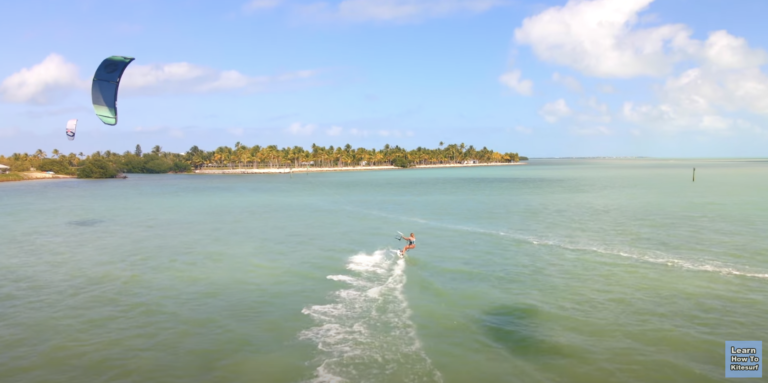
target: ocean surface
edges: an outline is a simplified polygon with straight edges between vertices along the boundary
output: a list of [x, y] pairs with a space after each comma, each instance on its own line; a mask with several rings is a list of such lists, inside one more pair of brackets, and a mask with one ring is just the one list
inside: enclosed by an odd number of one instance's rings
[[[280, 175], [131, 175], [125, 180], [58, 180], [0, 183], [0, 383], [71, 382], [446, 382], [565, 382], [725, 382], [724, 341], [741, 340], [768, 341], [768, 160], [531, 160], [528, 165]], [[401, 260], [396, 255], [398, 231], [415, 234], [417, 247]]]

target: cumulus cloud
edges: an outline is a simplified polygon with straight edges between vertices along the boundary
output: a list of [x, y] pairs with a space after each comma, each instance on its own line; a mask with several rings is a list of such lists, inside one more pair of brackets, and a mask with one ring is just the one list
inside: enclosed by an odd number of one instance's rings
[[572, 115], [572, 110], [568, 106], [564, 99], [560, 99], [550, 103], [545, 104], [539, 113], [547, 122], [552, 123], [556, 123], [559, 119]]
[[[133, 64], [128, 66], [121, 80], [120, 89], [121, 95], [128, 93], [140, 94], [205, 93], [238, 91], [245, 92], [267, 91], [304, 82], [316, 76], [318, 72], [313, 70], [302, 70], [270, 76], [249, 76], [234, 70], [226, 70], [222, 71], [203, 66], [183, 62], [166, 64], [139, 65]], [[78, 78], [78, 66], [67, 61], [63, 56], [52, 53], [40, 63], [28, 68], [24, 68], [4, 79], [0, 85], [0, 93], [5, 101], [9, 102], [43, 104], [50, 103], [65, 95], [67, 91], [89, 89], [91, 80]]]
[[746, 40], [729, 34], [727, 31], [721, 30], [711, 33], [705, 43], [702, 54], [705, 65], [711, 66], [715, 69], [746, 69], [758, 67], [768, 62], [768, 55], [764, 50], [750, 48]]
[[612, 85], [608, 84], [602, 84], [598, 86], [597, 89], [599, 92], [609, 94], [616, 93], [616, 90]]
[[[631, 102], [626, 102], [623, 107], [623, 114], [627, 121], [638, 123], [653, 129], [667, 132], [698, 131], [727, 134], [737, 130], [746, 132], [761, 133], [761, 129], [749, 121], [742, 119], [725, 117], [714, 112], [707, 114], [701, 114], [670, 104], [651, 105], [647, 104], [637, 105]], [[636, 130], [636, 135], [639, 135], [639, 130]]]
[[639, 76], [661, 76], [671, 74], [675, 64], [685, 60], [695, 61], [709, 71], [752, 69], [768, 63], [768, 53], [760, 49], [751, 48], [745, 39], [734, 36], [723, 30], [711, 32], [705, 41], [691, 39], [691, 29], [683, 24], [668, 24], [646, 28], [638, 27], [640, 18], [639, 13], [647, 8], [654, 0], [570, 0], [566, 5], [551, 7], [536, 15], [525, 19], [520, 27], [515, 30], [515, 39], [519, 44], [528, 45], [540, 59], [573, 68], [591, 76], [627, 78]]
[[537, 56], [543, 60], [571, 67], [591, 76], [626, 78], [637, 76], [658, 76], [670, 73], [676, 62], [695, 53], [699, 43], [690, 38], [691, 32], [687, 26], [680, 24], [671, 24], [647, 28], [634, 28], [638, 22], [638, 13], [646, 8], [654, 0], [597, 0], [591, 1], [571, 0], [564, 6], [552, 7], [523, 21], [522, 26], [515, 30], [515, 40], [520, 44], [529, 45]]
[[184, 138], [185, 134], [183, 130], [178, 128], [174, 128], [165, 126], [138, 126], [133, 129], [136, 133], [147, 134], [163, 133], [169, 137], [180, 138]]
[[609, 123], [612, 121], [610, 113], [608, 106], [604, 103], [600, 103], [595, 97], [591, 97], [586, 100], [585, 104], [588, 109], [588, 112], [581, 112], [576, 115], [576, 117], [579, 121], [586, 122]]
[[637, 104], [633, 102], [624, 102], [623, 115], [629, 121], [649, 126], [673, 131], [695, 129], [713, 132], [736, 129], [751, 129], [746, 120], [723, 117], [723, 114], [745, 111], [761, 115], [768, 115], [768, 77], [757, 68], [732, 71], [714, 71], [710, 68], [695, 68], [684, 72], [679, 76], [670, 78], [660, 90], [660, 104]]
[[360, 130], [356, 128], [351, 128], [353, 129], [349, 129], [349, 134], [353, 135], [354, 136], [364, 137], [368, 136], [370, 132], [365, 130]]
[[77, 66], [65, 60], [64, 56], [52, 53], [40, 63], [28, 68], [24, 68], [4, 79], [0, 85], [0, 93], [5, 101], [19, 103], [27, 103], [44, 104], [52, 102], [56, 98], [62, 96], [68, 91], [76, 89], [86, 89], [89, 85], [87, 80], [83, 80], [79, 78]]
[[582, 92], [582, 87], [579, 81], [573, 77], [567, 76], [562, 75], [555, 71], [552, 76], [552, 80], [556, 83], [560, 84], [564, 86], [568, 89], [574, 92]]
[[[414, 136], [414, 132], [411, 131], [389, 130], [382, 129], [378, 130], [370, 130], [364, 129], [353, 128], [345, 130], [348, 134], [357, 137], [364, 137], [375, 136], [377, 135], [383, 137], [402, 137], [404, 136], [409, 137]], [[334, 127], [326, 132], [330, 134], [336, 128]], [[342, 130], [338, 127], [338, 133], [340, 134]]]
[[229, 128], [231, 129], [227, 129], [227, 132], [234, 136], [240, 137], [241, 135], [242, 137], [245, 131], [243, 128]]
[[182, 93], [206, 93], [232, 91], [243, 91], [248, 92], [268, 90], [277, 85], [309, 79], [318, 73], [311, 70], [298, 71], [272, 76], [248, 76], [234, 70], [219, 71], [208, 67], [183, 62], [179, 63], [128, 66], [121, 82], [121, 89], [147, 94]]
[[[596, 97], [591, 97], [586, 99], [582, 99], [578, 108], [573, 108], [567, 104], [563, 98], [546, 104], [540, 109], [539, 113], [548, 123], [565, 123], [572, 134], [588, 136], [608, 135], [612, 134], [612, 130], [604, 124], [612, 123], [612, 117], [608, 105], [600, 102]], [[524, 133], [530, 133], [530, 129], [518, 127], [517, 130]]]
[[597, 127], [581, 128], [571, 128], [570, 130], [572, 134], [579, 135], [589, 136], [604, 135], [612, 135], [612, 130], [606, 127], [602, 126], [595, 126]]
[[411, 22], [431, 18], [444, 17], [452, 14], [463, 13], [480, 13], [502, 4], [502, 0], [344, 0], [335, 5], [325, 2], [318, 2], [302, 8], [302, 12], [308, 17], [357, 22], [375, 21], [382, 22]]
[[290, 125], [287, 129], [288, 133], [293, 135], [306, 136], [311, 135], [314, 130], [316, 129], [316, 125], [312, 124], [302, 124], [297, 122]]
[[499, 81], [503, 84], [519, 93], [523, 95], [530, 95], [532, 91], [533, 84], [531, 80], [526, 80], [521, 78], [521, 71], [516, 69], [504, 74], [500, 76]]
[[341, 134], [343, 130], [343, 128], [338, 126], [334, 126], [327, 130], [326, 129], [326, 134], [330, 136], [337, 136]]
[[265, 10], [275, 8], [282, 4], [284, 0], [251, 0], [243, 5], [242, 8], [245, 12], [251, 12]]
[[[517, 43], [528, 45], [539, 58], [545, 61], [570, 67], [588, 75], [605, 78], [628, 78], [640, 76], [667, 76], [666, 82], [658, 88], [659, 103], [639, 104], [629, 101], [623, 106], [623, 115], [626, 120], [670, 130], [693, 129], [715, 132], [746, 128], [746, 121], [728, 117], [729, 113], [746, 112], [768, 116], [768, 77], [760, 68], [768, 62], [768, 53], [761, 49], [751, 47], [746, 39], [732, 35], [724, 30], [712, 31], [705, 40], [692, 39], [690, 28], [682, 24], [667, 24], [650, 27], [644, 27], [641, 14], [654, 0], [570, 0], [566, 5], [547, 8], [540, 13], [524, 20], [521, 26], [514, 31]], [[679, 74], [674, 74], [675, 66], [683, 62], [696, 64]], [[601, 87], [601, 92], [613, 92], [613, 88]]]

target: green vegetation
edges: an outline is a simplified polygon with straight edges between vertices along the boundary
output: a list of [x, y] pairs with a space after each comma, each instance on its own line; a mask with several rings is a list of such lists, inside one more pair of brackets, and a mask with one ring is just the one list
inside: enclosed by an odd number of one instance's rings
[[42, 159], [41, 163], [38, 168], [38, 170], [47, 172], [49, 171], [53, 172], [57, 174], [70, 175], [76, 175], [76, 170], [70, 166], [67, 160], [62, 157], [62, 159]]
[[464, 144], [449, 144], [445, 148], [433, 149], [419, 147], [411, 151], [395, 146], [385, 145], [383, 149], [353, 148], [348, 144], [343, 147], [324, 147], [313, 144], [310, 151], [299, 146], [280, 148], [274, 145], [263, 147], [258, 145], [249, 147], [238, 142], [234, 148], [223, 146], [211, 151], [203, 151], [194, 145], [184, 156], [184, 161], [196, 169], [207, 167], [225, 168], [244, 167], [260, 168], [265, 167], [303, 167], [311, 164], [318, 167], [371, 166], [389, 166], [408, 167], [416, 165], [445, 164], [458, 164], [473, 160], [479, 163], [492, 163], [519, 162], [520, 156], [516, 153], [499, 153], [484, 147], [479, 150]]
[[211, 151], [203, 151], [195, 145], [183, 154], [164, 152], [160, 146], [156, 146], [148, 153], [144, 153], [140, 145], [136, 145], [135, 150], [120, 154], [109, 151], [97, 152], [87, 156], [82, 153], [65, 155], [54, 148], [50, 159], [40, 148], [33, 154], [15, 153], [9, 157], [0, 155], [0, 164], [10, 165], [12, 172], [27, 171], [31, 168], [69, 175], [77, 174], [78, 178], [109, 178], [121, 173], [139, 173], [156, 174], [173, 172], [180, 173], [203, 168], [262, 168], [315, 166], [321, 167], [370, 166], [395, 166], [404, 168], [419, 165], [478, 163], [508, 163], [528, 159], [515, 153], [501, 153], [485, 148], [479, 149], [463, 144], [445, 144], [440, 142], [439, 148], [433, 149], [419, 147], [411, 151], [395, 146], [386, 145], [381, 149], [352, 148], [350, 144], [340, 147], [324, 147], [313, 144], [310, 151], [299, 146], [279, 148], [275, 145], [263, 147], [257, 145], [250, 147], [237, 142], [233, 148], [223, 146]]
[[100, 158], [92, 158], [84, 161], [82, 166], [77, 169], [77, 178], [115, 178], [118, 173], [114, 164]]
[[13, 181], [20, 181], [25, 179], [25, 178], [22, 174], [18, 173], [8, 173], [6, 174], [0, 174], [0, 182]]

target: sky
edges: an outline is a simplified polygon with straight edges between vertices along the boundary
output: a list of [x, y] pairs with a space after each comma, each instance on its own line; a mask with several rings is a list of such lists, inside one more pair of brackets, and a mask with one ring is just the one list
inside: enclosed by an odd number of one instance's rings
[[[583, 0], [531, 1], [497, 0], [193, 0], [162, 1], [32, 0], [0, 2], [0, 50], [0, 154], [58, 149], [63, 152], [132, 151], [138, 143], [146, 151], [158, 144], [166, 151], [182, 153], [194, 145], [209, 151], [223, 145], [338, 146], [380, 148], [387, 144], [413, 150], [417, 147], [439, 148], [439, 142], [460, 143], [533, 157], [599, 156], [698, 157], [768, 157], [768, 32], [768, 0]], [[89, 92], [94, 72], [102, 60], [112, 55], [136, 57], [123, 74], [118, 97], [118, 125], [106, 126], [94, 114]], [[68, 119], [78, 119], [76, 140], [68, 142], [64, 130]]]

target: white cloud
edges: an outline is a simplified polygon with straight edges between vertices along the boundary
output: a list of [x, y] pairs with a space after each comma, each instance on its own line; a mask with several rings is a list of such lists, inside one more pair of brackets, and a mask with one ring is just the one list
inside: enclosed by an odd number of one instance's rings
[[158, 126], [144, 127], [146, 126], [138, 126], [134, 128], [134, 131], [138, 132], [142, 132], [146, 133], [159, 131], [160, 130], [165, 128]]
[[734, 36], [723, 30], [712, 32], [705, 41], [691, 39], [691, 29], [682, 24], [668, 24], [647, 28], [638, 27], [641, 12], [651, 4], [654, 0], [570, 0], [566, 5], [551, 7], [536, 15], [525, 19], [520, 27], [515, 30], [515, 38], [518, 43], [530, 46], [536, 55], [543, 60], [574, 68], [586, 74], [598, 77], [615, 77], [626, 78], [640, 76], [658, 76], [670, 74], [675, 64], [687, 59], [697, 62], [708, 71], [755, 69], [768, 62], [768, 53], [760, 49], [751, 48], [745, 39]]
[[687, 70], [679, 76], [670, 78], [660, 90], [660, 104], [636, 104], [632, 102], [624, 102], [623, 115], [629, 121], [655, 128], [673, 131], [688, 130], [699, 130], [713, 132], [737, 130], [750, 130], [745, 120], [726, 118], [723, 114], [744, 111], [761, 115], [768, 115], [768, 77], [757, 68], [723, 71], [714, 69], [710, 66]]
[[349, 133], [354, 136], [356, 136], [365, 137], [369, 135], [369, 132], [364, 130], [361, 130], [354, 128], [350, 129], [349, 128]]
[[556, 71], [552, 76], [552, 80], [556, 83], [560, 84], [564, 86], [571, 91], [580, 93], [583, 89], [579, 81], [573, 77], [561, 75]]
[[[729, 118], [727, 113], [746, 111], [755, 114], [768, 115], [768, 76], [759, 68], [768, 63], [768, 53], [761, 49], [750, 47], [746, 39], [734, 36], [723, 30], [714, 31], [704, 40], [691, 39], [691, 29], [682, 24], [666, 24], [653, 27], [642, 27], [643, 21], [655, 23], [658, 19], [641, 20], [642, 13], [654, 0], [570, 0], [566, 5], [551, 7], [525, 20], [515, 33], [517, 43], [529, 45], [535, 54], [543, 60], [573, 68], [591, 76], [607, 78], [622, 78], [670, 75], [663, 86], [658, 87], [659, 102], [654, 104], [639, 104], [629, 101], [624, 105], [623, 114], [626, 119], [647, 126], [670, 130], [699, 130], [711, 132], [731, 131], [744, 128], [744, 120]], [[683, 62], [694, 63], [694, 67], [676, 75], [672, 74], [676, 65]], [[599, 122], [587, 116], [578, 115], [577, 120]], [[603, 92], [613, 92], [614, 88], [604, 85], [598, 89]], [[598, 116], [610, 116], [606, 113], [600, 112]]]
[[136, 126], [133, 130], [138, 133], [165, 133], [167, 136], [177, 138], [183, 138], [185, 135], [183, 130], [178, 128], [172, 128], [164, 126]]
[[599, 85], [597, 89], [598, 89], [599, 92], [609, 94], [616, 93], [616, 90], [612, 85], [608, 84], [601, 84], [603, 85]]
[[559, 119], [572, 115], [572, 110], [568, 106], [564, 99], [560, 99], [550, 103], [545, 104], [543, 108], [538, 112], [547, 122], [552, 123], [556, 123]]
[[480, 13], [502, 4], [502, 0], [344, 0], [336, 5], [325, 2], [315, 3], [302, 8], [305, 15], [316, 19], [339, 20], [358, 22], [372, 21], [387, 22], [411, 22], [431, 18], [442, 17], [459, 13]]
[[[610, 123], [612, 119], [609, 108], [606, 103], [600, 103], [594, 96], [581, 101], [581, 107], [574, 109], [569, 106], [563, 98], [546, 104], [540, 109], [539, 113], [547, 122], [552, 123], [563, 121], [570, 125], [576, 125], [569, 128], [572, 133], [578, 135], [607, 135], [612, 133], [612, 130], [604, 125]], [[517, 130], [526, 133], [526, 128], [518, 127]]]
[[[377, 135], [383, 137], [400, 137], [407, 136], [409, 137], [414, 135], [413, 131], [387, 130], [371, 130], [354, 128], [346, 129], [339, 126], [333, 126], [324, 130], [325, 134], [329, 136], [340, 136], [344, 134], [356, 137], [367, 137]], [[310, 135], [315, 131], [319, 129], [317, 125], [313, 124], [302, 124], [297, 122], [292, 124], [287, 128], [287, 132], [294, 135]]]
[[309, 70], [298, 71], [274, 76], [263, 76], [251, 77], [234, 70], [219, 71], [206, 67], [183, 62], [179, 63], [128, 66], [121, 82], [121, 89], [148, 94], [179, 93], [206, 93], [228, 91], [260, 91], [269, 89], [279, 84], [303, 80], [314, 76], [317, 72]]
[[503, 84], [519, 93], [523, 95], [530, 95], [532, 92], [533, 83], [529, 80], [525, 80], [521, 79], [521, 71], [516, 69], [508, 72], [500, 76], [499, 81]]
[[571, 128], [571, 132], [576, 135], [592, 136], [599, 135], [611, 135], [613, 131], [608, 128], [603, 126], [595, 126], [597, 127], [583, 128]]
[[337, 136], [341, 134], [343, 130], [343, 128], [338, 126], [334, 126], [327, 130], [326, 129], [326, 134], [330, 136]]
[[[377, 135], [383, 137], [394, 137], [398, 138], [403, 136], [410, 137], [414, 136], [414, 132], [411, 131], [389, 130], [382, 129], [373, 131], [374, 130], [351, 128], [344, 131], [351, 136], [360, 137], [367, 137]], [[329, 135], [338, 135], [342, 133], [342, 128], [338, 127], [333, 127], [325, 132]]]
[[[311, 70], [302, 70], [271, 76], [248, 76], [234, 70], [219, 71], [212, 68], [183, 62], [166, 64], [140, 65], [133, 64], [128, 66], [121, 80], [120, 91], [124, 96], [125, 92], [138, 94], [204, 93], [238, 91], [248, 92], [272, 90], [277, 87], [300, 83], [313, 77], [319, 72]], [[40, 63], [28, 68], [24, 68], [4, 79], [0, 85], [0, 93], [5, 101], [13, 102], [42, 104], [51, 102], [63, 95], [68, 91], [79, 89], [83, 90], [90, 88], [90, 80], [78, 78], [78, 67], [67, 61], [63, 56], [52, 53]]]
[[718, 69], [741, 69], [756, 68], [768, 62], [768, 54], [763, 50], [749, 48], [747, 41], [743, 38], [739, 38], [729, 34], [727, 31], [721, 30], [710, 34], [704, 45], [703, 53], [705, 65], [710, 65]]
[[243, 128], [229, 128], [231, 129], [227, 129], [227, 132], [234, 136], [241, 137], [239, 136], [243, 136], [244, 132], [245, 132]]
[[635, 105], [630, 102], [625, 102], [623, 109], [623, 115], [628, 121], [638, 123], [649, 128], [666, 132], [699, 131], [714, 133], [728, 134], [737, 131], [760, 133], [761, 129], [749, 121], [742, 119], [725, 117], [714, 112], [704, 114], [675, 105], [668, 104], [652, 105]]
[[295, 135], [305, 135], [303, 136], [311, 135], [314, 130], [316, 129], [316, 125], [310, 124], [303, 125], [297, 122], [290, 125], [287, 130], [290, 134]]
[[[397, 130], [380, 130], [376, 133], [380, 136], [385, 137], [393, 136], [398, 138], [403, 136], [404, 135], [401, 131]], [[413, 136], [413, 132], [408, 131], [410, 132], [406, 132], [405, 136]]]
[[690, 39], [691, 31], [686, 25], [672, 24], [649, 28], [633, 28], [638, 22], [638, 13], [646, 8], [654, 0], [596, 0], [592, 1], [570, 0], [566, 5], [549, 8], [539, 14], [525, 19], [520, 27], [515, 30], [515, 40], [520, 44], [529, 45], [540, 59], [573, 68], [591, 76], [625, 78], [644, 75], [657, 76], [670, 73], [677, 61], [690, 56], [698, 49], [698, 42]]
[[579, 121], [586, 122], [606, 123], [610, 123], [612, 119], [610, 113], [608, 106], [604, 103], [600, 103], [595, 97], [591, 97], [585, 101], [585, 105], [590, 109], [590, 113], [585, 112], [581, 112], [576, 115], [576, 117]]
[[657, 14], [653, 13], [648, 13], [650, 14], [645, 14], [640, 16], [639, 20], [639, 24], [650, 24], [657, 23], [661, 21], [661, 17]]
[[275, 8], [282, 4], [284, 0], [252, 0], [242, 6], [244, 11], [249, 12], [259, 11], [269, 9]]
[[20, 103], [26, 103], [45, 104], [69, 91], [76, 89], [85, 89], [89, 86], [88, 81], [79, 79], [77, 66], [65, 60], [64, 56], [52, 53], [40, 63], [28, 68], [24, 68], [4, 79], [0, 86], [0, 93], [5, 101]]

